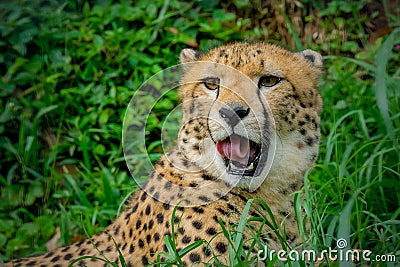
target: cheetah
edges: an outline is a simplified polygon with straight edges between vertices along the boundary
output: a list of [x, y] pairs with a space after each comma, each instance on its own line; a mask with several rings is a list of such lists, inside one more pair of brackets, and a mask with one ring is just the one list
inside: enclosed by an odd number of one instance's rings
[[[228, 241], [221, 232], [221, 222], [228, 227], [237, 223], [241, 212], [249, 199], [261, 199], [267, 204], [291, 247], [300, 243], [299, 232], [294, 215], [293, 192], [301, 189], [306, 171], [314, 165], [318, 154], [320, 134], [320, 114], [322, 107], [322, 100], [317, 88], [323, 66], [321, 54], [311, 50], [293, 52], [277, 45], [262, 42], [258, 43], [236, 43], [215, 47], [204, 53], [200, 53], [192, 49], [181, 50], [180, 59], [184, 72], [178, 92], [182, 102], [183, 117], [176, 146], [159, 159], [145, 185], [132, 196], [124, 212], [104, 231], [90, 238], [39, 256], [14, 260], [6, 266], [67, 266], [73, 260], [82, 256], [96, 256], [120, 263], [115, 243], [124, 257], [127, 266], [143, 266], [157, 261], [157, 254], [167, 250], [163, 237], [171, 234], [174, 225], [177, 251], [199, 240], [206, 240], [207, 242], [186, 254], [182, 259], [184, 265], [212, 262], [212, 256], [217, 256], [220, 262], [228, 264]], [[265, 229], [268, 245], [278, 250], [280, 243], [273, 230]], [[79, 266], [107, 266], [104, 262], [88, 258], [75, 263]], [[175, 211], [175, 221], [170, 221]]]

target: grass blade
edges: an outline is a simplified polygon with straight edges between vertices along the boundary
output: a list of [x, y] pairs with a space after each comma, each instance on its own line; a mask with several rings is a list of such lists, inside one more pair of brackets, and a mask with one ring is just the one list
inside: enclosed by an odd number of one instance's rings
[[246, 224], [247, 220], [246, 219], [249, 212], [251, 206], [254, 200], [255, 199], [250, 199], [246, 204], [239, 222], [239, 224], [237, 228], [237, 233], [235, 237], [234, 249], [236, 253], [239, 249], [240, 244], [243, 242], [243, 234]]
[[65, 174], [65, 176], [66, 180], [67, 180], [74, 190], [79, 199], [82, 204], [88, 207], [92, 207], [92, 205], [88, 199], [87, 198], [85, 193], [79, 187], [76, 182], [74, 177], [73, 176], [69, 174]]
[[393, 31], [379, 49], [376, 54], [375, 59], [375, 63], [377, 67], [376, 74], [376, 83], [375, 87], [376, 101], [382, 117], [385, 126], [388, 134], [393, 143], [396, 148], [398, 154], [400, 154], [399, 144], [394, 132], [392, 123], [389, 112], [386, 81], [387, 71], [386, 69], [388, 62], [392, 55], [392, 48], [395, 43], [395, 38], [396, 34], [400, 33], [400, 28], [393, 30]]
[[299, 50], [304, 50], [304, 47], [293, 25], [291, 21], [282, 7], [282, 5], [277, 3], [276, 2], [278, 1], [275, 1], [277, 8], [278, 7], [281, 14], [284, 18], [285, 22], [287, 25], [289, 31], [293, 38], [295, 42], [296, 48]]

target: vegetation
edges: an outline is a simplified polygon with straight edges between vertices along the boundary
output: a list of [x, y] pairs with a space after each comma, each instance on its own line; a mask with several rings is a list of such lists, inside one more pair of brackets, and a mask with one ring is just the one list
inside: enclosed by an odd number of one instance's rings
[[[187, 47], [206, 49], [215, 44], [238, 40], [261, 40], [275, 42], [298, 49], [312, 48], [324, 54], [326, 69], [320, 90], [324, 101], [321, 148], [317, 167], [305, 178], [306, 186], [296, 197], [296, 212], [306, 214], [311, 224], [311, 234], [304, 233], [304, 239], [309, 241], [307, 247], [321, 250], [336, 246], [336, 239], [345, 238], [351, 248], [371, 250], [374, 255], [399, 253], [400, 249], [400, 150], [399, 146], [400, 126], [400, 37], [399, 7], [389, 1], [350, 1], [332, 0], [322, 4], [315, 0], [287, 1], [284, 7], [277, 0], [267, 4], [260, 0], [224, 1], [123, 1], [43, 0], [39, 1], [17, 0], [0, 3], [0, 68], [1, 72], [0, 87], [0, 255], [3, 260], [45, 252], [47, 241], [59, 232], [58, 245], [67, 244], [100, 231], [116, 217], [125, 200], [137, 187], [127, 169], [122, 153], [121, 132], [125, 109], [134, 91], [147, 79], [162, 69], [176, 64], [180, 49]], [[160, 154], [160, 137], [163, 118], [177, 103], [177, 94], [169, 95], [153, 109], [147, 122], [149, 155], [154, 161]], [[232, 265], [244, 266], [254, 261], [254, 255], [244, 255], [245, 262], [240, 256], [244, 252], [241, 231], [247, 224], [244, 216], [235, 229], [224, 229], [223, 234], [234, 240], [230, 247]], [[170, 254], [164, 256], [171, 264], [180, 262], [180, 258], [186, 251], [176, 252], [172, 238], [165, 238]], [[266, 214], [263, 223], [273, 225], [273, 219]], [[188, 246], [188, 251], [205, 242], [201, 241]], [[306, 224], [299, 218], [300, 229]], [[269, 262], [269, 266], [285, 263]]]

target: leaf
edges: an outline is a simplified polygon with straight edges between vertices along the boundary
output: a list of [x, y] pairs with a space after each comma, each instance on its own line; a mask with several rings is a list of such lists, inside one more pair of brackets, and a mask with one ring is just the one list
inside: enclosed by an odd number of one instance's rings
[[[53, 234], [55, 232], [55, 228], [54, 224], [55, 220], [53, 217], [44, 215], [38, 217], [34, 220], [36, 225], [40, 228], [40, 232], [46, 240], [50, 238]], [[58, 237], [61, 237], [60, 236], [59, 227], [58, 229]], [[57, 239], [54, 241], [58, 241], [58, 238]]]
[[3, 219], [3, 217], [0, 221], [0, 232], [8, 232], [13, 231], [16, 225], [16, 222], [12, 220]]
[[191, 251], [204, 244], [206, 242], [203, 240], [198, 240], [193, 243], [180, 250], [178, 254], [179, 254], [179, 257], [183, 257], [184, 256]]
[[293, 25], [290, 19], [283, 8], [282, 9], [282, 5], [278, 4], [277, 5], [281, 14], [284, 18], [286, 24], [295, 42], [297, 50], [304, 50], [304, 47]]
[[13, 80], [19, 85], [26, 85], [32, 82], [35, 77], [34, 74], [27, 72], [18, 72], [20, 73], [16, 74]]
[[95, 47], [96, 53], [100, 53], [103, 48], [103, 46], [104, 42], [102, 37], [98, 35], [95, 35], [93, 39], [94, 49]]
[[345, 42], [344, 42], [341, 49], [343, 50], [341, 51], [349, 51], [355, 53], [359, 50], [359, 46], [356, 42], [352, 41], [347, 41]]
[[376, 85], [375, 87], [376, 101], [382, 117], [385, 126], [388, 134], [393, 143], [396, 148], [398, 154], [400, 155], [400, 147], [397, 139], [396, 134], [393, 129], [393, 125], [390, 117], [388, 101], [387, 93], [386, 80], [387, 75], [386, 74], [388, 62], [392, 55], [392, 49], [395, 43], [395, 36], [400, 32], [400, 28], [393, 30], [393, 31], [379, 49], [375, 57], [376, 71]]
[[237, 233], [235, 237], [234, 251], [237, 252], [239, 251], [239, 247], [241, 243], [242, 245], [243, 239], [243, 235], [247, 221], [246, 219], [254, 199], [249, 199], [251, 200], [248, 200], [242, 212], [241, 218], [240, 219], [239, 224], [237, 228]]
[[0, 233], [0, 246], [3, 247], [4, 247], [5, 243], [6, 245], [7, 240], [6, 236], [4, 234]]
[[22, 67], [28, 60], [24, 58], [20, 57], [16, 58], [12, 66], [8, 68], [5, 78], [6, 78], [6, 82], [10, 80], [11, 80], [12, 76], [16, 73], [18, 69]]
[[341, 17], [335, 17], [333, 21], [334, 21], [334, 22], [338, 28], [343, 28], [345, 25], [345, 19]]
[[30, 185], [27, 192], [26, 191], [25, 201], [25, 205], [32, 205], [36, 199], [43, 196], [44, 192], [41, 184], [36, 183], [31, 185]]
[[105, 146], [102, 144], [97, 144], [95, 147], [93, 152], [96, 154], [101, 156], [105, 154], [106, 150]]
[[29, 239], [37, 235], [39, 231], [39, 227], [33, 223], [25, 223], [18, 229], [16, 234], [17, 238]]
[[83, 190], [79, 188], [73, 176], [69, 174], [65, 174], [65, 176], [64, 176], [74, 190], [78, 198], [81, 203], [88, 207], [92, 207], [92, 206], [91, 202], [87, 199], [86, 195]]
[[100, 113], [99, 118], [99, 123], [103, 125], [107, 123], [111, 114], [113, 113], [113, 110], [112, 110], [108, 108], [106, 109], [105, 109]]
[[233, 2], [238, 9], [247, 7], [250, 3], [249, 4], [249, 0], [233, 0]]
[[114, 189], [113, 186], [115, 182], [113, 179], [115, 179], [114, 178], [107, 168], [103, 168], [102, 171], [101, 175], [103, 187], [102, 190], [104, 194], [105, 198], [104, 199], [105, 202], [111, 204], [115, 203], [117, 197], [118, 198], [119, 197], [118, 190], [112, 190]]
[[213, 17], [215, 21], [216, 22], [220, 23], [227, 22], [234, 20], [236, 17], [237, 16], [233, 13], [227, 12], [224, 10], [220, 9], [217, 9], [213, 10]]
[[169, 254], [172, 255], [176, 255], [175, 246], [172, 240], [170, 235], [165, 235], [164, 237], [164, 241], [167, 248]]

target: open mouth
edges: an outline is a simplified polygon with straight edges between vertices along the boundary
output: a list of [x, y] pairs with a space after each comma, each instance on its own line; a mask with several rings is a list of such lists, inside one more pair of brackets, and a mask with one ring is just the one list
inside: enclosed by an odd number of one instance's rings
[[220, 154], [224, 159], [227, 172], [231, 174], [238, 175], [253, 176], [257, 168], [260, 159], [261, 151], [261, 145], [254, 142], [242, 136], [236, 134], [232, 134], [232, 135], [225, 139], [216, 142], [217, 149]]

